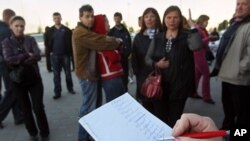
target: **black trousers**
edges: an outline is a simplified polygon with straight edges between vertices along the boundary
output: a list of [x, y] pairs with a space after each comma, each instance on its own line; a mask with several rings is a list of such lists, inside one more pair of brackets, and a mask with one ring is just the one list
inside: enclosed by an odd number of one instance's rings
[[17, 122], [23, 120], [23, 114], [20, 108], [19, 104], [16, 99], [16, 98], [12, 92], [8, 93], [5, 93], [5, 94], [1, 101], [0, 102], [0, 122], [1, 122], [6, 118], [12, 108], [13, 115], [15, 122]]
[[129, 71], [128, 64], [128, 60], [123, 59], [126, 61], [121, 61], [122, 66], [124, 74], [123, 77], [122, 77], [125, 90], [126, 93], [128, 90], [128, 81]]
[[[23, 120], [23, 115], [21, 111], [20, 107], [12, 90], [11, 81], [9, 77], [9, 72], [6, 64], [2, 62], [1, 64], [0, 62], [0, 75], [3, 81], [5, 88], [5, 93], [0, 101], [0, 122], [1, 122], [6, 118], [12, 108], [13, 115], [15, 122], [19, 122], [19, 121]], [[1, 82], [1, 78], [0, 80]]]
[[45, 47], [45, 52], [46, 62], [46, 66], [48, 71], [52, 71], [51, 57], [50, 53], [47, 47]]
[[36, 125], [35, 120], [33, 116], [32, 109], [32, 107], [36, 118], [36, 120], [40, 133], [41, 136], [43, 137], [47, 137], [49, 134], [49, 128], [47, 119], [44, 108], [43, 99], [43, 86], [41, 78], [35, 81], [36, 82], [31, 85], [27, 86], [21, 86], [20, 84], [14, 83], [13, 86], [13, 90], [17, 97], [18, 102], [19, 101], [22, 108], [22, 110], [24, 114], [24, 119], [26, 128], [31, 136], [35, 136], [38, 134], [38, 130]]
[[249, 108], [250, 106], [250, 100], [249, 96], [250, 92], [250, 86], [246, 86], [236, 85], [224, 82], [222, 82], [222, 100], [224, 115], [225, 115], [222, 126], [222, 129], [224, 129], [228, 130], [236, 126], [250, 126], [250, 120], [249, 122], [250, 116], [250, 112]]
[[142, 105], [149, 111], [164, 122], [171, 127], [173, 127], [178, 119], [180, 119], [180, 118], [183, 113], [185, 106], [185, 105], [187, 98], [169, 99], [169, 96], [171, 92], [164, 84], [163, 91], [163, 95], [161, 99], [159, 100], [150, 101], [146, 100], [142, 100]]

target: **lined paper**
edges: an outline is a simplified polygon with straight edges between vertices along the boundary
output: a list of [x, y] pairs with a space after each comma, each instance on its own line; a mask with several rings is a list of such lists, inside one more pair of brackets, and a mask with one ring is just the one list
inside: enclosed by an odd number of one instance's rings
[[163, 122], [154, 116], [141, 106], [131, 95], [127, 93], [109, 102], [83, 117], [79, 121], [80, 123], [96, 141], [157, 141], [157, 139], [162, 137], [171, 136], [172, 129], [167, 125]]

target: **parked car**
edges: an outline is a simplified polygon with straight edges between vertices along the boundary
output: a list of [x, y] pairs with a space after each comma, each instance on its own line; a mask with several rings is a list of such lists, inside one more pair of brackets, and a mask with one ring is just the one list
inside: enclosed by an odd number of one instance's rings
[[225, 31], [226, 30], [221, 30], [219, 33], [220, 38], [219, 39], [219, 40], [215, 41], [213, 41], [209, 42], [209, 47], [214, 54], [216, 53], [219, 46], [220, 41], [221, 37], [222, 37]]
[[41, 51], [41, 55], [44, 56], [45, 54], [45, 48], [43, 34], [31, 34], [30, 36], [34, 37], [37, 43], [39, 48]]

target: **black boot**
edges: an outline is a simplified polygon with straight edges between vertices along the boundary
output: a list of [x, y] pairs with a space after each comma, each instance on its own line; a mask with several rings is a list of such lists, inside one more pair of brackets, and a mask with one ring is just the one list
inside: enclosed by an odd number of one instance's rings
[[3, 127], [2, 122], [0, 122], [0, 129], [4, 128], [4, 125]]
[[214, 77], [218, 75], [219, 71], [219, 69], [214, 68], [210, 74], [209, 76], [212, 77]]

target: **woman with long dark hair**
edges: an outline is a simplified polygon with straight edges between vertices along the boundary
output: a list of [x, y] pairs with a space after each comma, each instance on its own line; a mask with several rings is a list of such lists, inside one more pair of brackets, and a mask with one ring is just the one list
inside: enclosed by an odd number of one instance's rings
[[[175, 123], [180, 117], [183, 112], [186, 101], [189, 96], [193, 94], [195, 89], [194, 76], [194, 64], [193, 53], [189, 44], [191, 44], [188, 39], [193, 34], [198, 34], [197, 31], [187, 30], [183, 30], [182, 18], [182, 14], [180, 10], [177, 6], [171, 6], [166, 9], [163, 18], [163, 31], [155, 36], [154, 44], [152, 44], [151, 44], [145, 59], [147, 65], [159, 68], [162, 74], [162, 81], [163, 95], [161, 99], [156, 102], [157, 106], [157, 111], [156, 115], [163, 121], [172, 127]], [[151, 48], [152, 45], [155, 47]]]
[[148, 98], [143, 97], [141, 93], [140, 92], [141, 87], [143, 82], [152, 70], [152, 68], [147, 66], [144, 59], [146, 55], [149, 45], [154, 36], [163, 30], [162, 29], [160, 18], [158, 13], [156, 9], [149, 7], [151, 8], [148, 8], [143, 12], [142, 19], [141, 29], [139, 33], [135, 36], [133, 44], [132, 57], [132, 63], [133, 71], [136, 77], [137, 86], [136, 93], [137, 98], [141, 101], [143, 106], [152, 113], [154, 114], [155, 109], [154, 102], [147, 99]]

